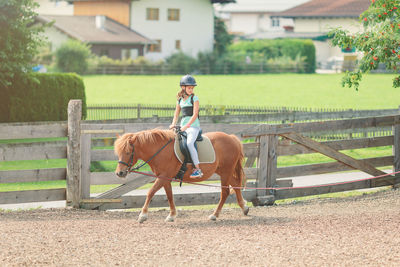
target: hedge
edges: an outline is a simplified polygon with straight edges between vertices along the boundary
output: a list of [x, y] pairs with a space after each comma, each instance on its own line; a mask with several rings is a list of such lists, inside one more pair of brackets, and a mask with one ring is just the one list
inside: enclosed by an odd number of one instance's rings
[[86, 101], [84, 84], [81, 78], [75, 74], [48, 74], [30, 73], [15, 76], [12, 85], [8, 87], [0, 84], [3, 96], [0, 99], [0, 122], [22, 122], [45, 121], [63, 121], [67, 120], [67, 110], [69, 99], [81, 99], [83, 103], [82, 108], [82, 117], [86, 118]]
[[316, 63], [315, 47], [311, 39], [277, 39], [275, 40], [263, 40], [245, 41], [241, 41], [231, 45], [228, 50], [232, 53], [247, 53], [251, 55], [257, 52], [257, 57], [261, 55], [267, 60], [272, 58], [276, 58], [284, 56], [287, 56], [293, 59], [298, 55], [306, 57], [305, 61], [306, 65], [305, 68], [305, 72], [310, 73], [315, 73]]

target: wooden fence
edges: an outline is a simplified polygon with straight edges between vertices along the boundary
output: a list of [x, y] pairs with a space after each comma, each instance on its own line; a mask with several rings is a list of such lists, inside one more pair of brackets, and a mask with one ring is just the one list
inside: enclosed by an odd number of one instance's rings
[[[245, 122], [298, 122], [305, 121], [328, 120], [351, 118], [369, 117], [391, 115], [397, 114], [398, 109], [361, 110], [347, 109], [319, 108], [287, 107], [252, 107], [224, 105], [206, 105], [201, 107], [199, 113], [203, 122], [218, 122], [222, 123]], [[87, 120], [105, 120], [128, 119], [132, 122], [168, 122], [172, 119], [175, 109], [175, 105], [152, 105], [138, 104], [130, 105], [116, 104], [112, 105], [102, 104], [87, 106]]]
[[[397, 176], [324, 187], [278, 189], [292, 186], [292, 177], [328, 173], [357, 169], [374, 176], [384, 174], [376, 167], [393, 166], [394, 171], [400, 171], [400, 115], [319, 122], [271, 125], [203, 123], [203, 132], [221, 131], [255, 141], [244, 143], [245, 161], [245, 173], [249, 181], [248, 187], [269, 188], [254, 190], [248, 189], [244, 191], [245, 198], [257, 205], [271, 204], [277, 199], [390, 185], [398, 183], [400, 178]], [[90, 172], [90, 164], [95, 161], [117, 161], [112, 149], [94, 149], [98, 146], [111, 145], [115, 133], [133, 132], [160, 127], [166, 129], [169, 123], [97, 123], [81, 121], [81, 101], [71, 101], [68, 108], [68, 122], [49, 123], [1, 124], [0, 139], [44, 138], [55, 137], [65, 138], [64, 140], [52, 142], [0, 144], [0, 158], [5, 161], [59, 158], [68, 158], [68, 168], [0, 171], [0, 183], [9, 183], [33, 181], [67, 180], [67, 188], [11, 192], [0, 192], [0, 204], [65, 200], [73, 206], [91, 209], [105, 209], [138, 208], [144, 204], [145, 195], [123, 195], [147, 183], [152, 182], [154, 178], [141, 175], [131, 175], [125, 180], [118, 179], [113, 172]], [[327, 132], [347, 130], [352, 131], [381, 129], [383, 127], [393, 128], [392, 135], [377, 137], [366, 137], [346, 140], [318, 142], [309, 137], [315, 134], [323, 134]], [[323, 154], [336, 160], [335, 162], [277, 168], [277, 158], [281, 156], [314, 153]], [[393, 155], [359, 160], [351, 158], [341, 152], [345, 150], [381, 146], [393, 146]], [[219, 197], [219, 192], [205, 192], [195, 194], [175, 194], [176, 205], [217, 204]], [[115, 188], [98, 196], [90, 195], [90, 186], [94, 184], [121, 184]], [[169, 205], [164, 195], [155, 195], [151, 207], [163, 207]], [[231, 195], [227, 202], [236, 201]], [[215, 175], [210, 180], [217, 180], [219, 176]], [[68, 137], [67, 145], [64, 141]]]
[[189, 72], [189, 73], [194, 71], [200, 74], [236, 74], [281, 73], [303, 73], [307, 67], [307, 65], [303, 63], [289, 63], [285, 65], [281, 64], [271, 64], [262, 62], [260, 63], [252, 63], [248, 64], [244, 63], [233, 63], [228, 62], [217, 66], [205, 66], [195, 69], [197, 70], [186, 71], [181, 68], [175, 68], [166, 64], [150, 65], [137, 65], [133, 64], [129, 65], [101, 65], [89, 68], [86, 74], [100, 74], [107, 75], [105, 74], [122, 75], [181, 75], [182, 73]]
[[[293, 197], [390, 185], [397, 183], [400, 178], [387, 177], [376, 180], [350, 183], [334, 186], [320, 187], [301, 189], [278, 189], [284, 187], [292, 187], [292, 177], [338, 172], [357, 169], [375, 176], [384, 174], [375, 167], [394, 166], [395, 172], [400, 169], [399, 149], [400, 138], [399, 131], [400, 115], [357, 119], [309, 123], [274, 125], [224, 124], [202, 124], [203, 132], [216, 131], [221, 131], [231, 134], [235, 134], [243, 138], [255, 138], [255, 142], [244, 143], [245, 161], [245, 173], [250, 182], [247, 187], [269, 188], [254, 190], [249, 189], [244, 191], [245, 198], [257, 205], [273, 204], [275, 200]], [[169, 124], [157, 123], [142, 123], [128, 124], [124, 123], [104, 124], [84, 123], [82, 127], [84, 136], [82, 146], [83, 173], [82, 180], [85, 185], [83, 207], [87, 208], [106, 209], [136, 208], [143, 206], [145, 195], [123, 195], [155, 179], [141, 175], [131, 175], [125, 183], [110, 191], [90, 199], [90, 184], [120, 184], [121, 180], [112, 173], [90, 172], [89, 166], [91, 161], [117, 160], [112, 150], [102, 150], [94, 149], [96, 145], [104, 146], [104, 142], [114, 133], [133, 132], [159, 127], [167, 128]], [[361, 129], [372, 130], [391, 126], [395, 135], [380, 137], [369, 137], [337, 141], [317, 142], [310, 138], [299, 134], [307, 134], [323, 133], [327, 131], [351, 129], [355, 131]], [[313, 153], [315, 152], [324, 154], [336, 160], [336, 162], [277, 168], [277, 156], [284, 156]], [[379, 146], [393, 146], [393, 155], [384, 157], [371, 158], [359, 160], [351, 158], [338, 151]], [[199, 194], [181, 194], [175, 195], [176, 205], [189, 205], [216, 204], [219, 198], [219, 192], [206, 192]], [[163, 207], [168, 205], [166, 197], [161, 195], [156, 195], [152, 202], [152, 207]], [[218, 180], [219, 176], [215, 175], [209, 180]], [[228, 201], [234, 201], [232, 197]]]
[[[81, 111], [81, 101], [71, 101], [68, 106], [69, 122], [21, 123], [14, 123], [0, 124], [0, 140], [9, 140], [9, 142], [0, 144], [0, 159], [3, 161], [15, 161], [59, 159], [67, 159], [68, 165], [76, 165], [79, 158], [80, 151], [79, 142], [76, 142], [77, 134], [79, 134]], [[70, 203], [79, 201], [78, 196], [75, 192], [76, 184], [80, 179], [79, 170], [74, 167], [67, 172], [67, 167], [61, 168], [38, 169], [22, 170], [4, 170], [0, 171], [0, 183], [12, 183], [35, 182], [62, 180], [67, 180], [67, 190], [65, 187], [55, 189], [33, 190], [5, 192], [0, 192], [0, 204], [14, 204], [32, 202], [40, 202], [66, 200]], [[40, 138], [58, 138], [61, 140], [53, 141], [41, 141]], [[16, 139], [30, 139], [25, 141]]]

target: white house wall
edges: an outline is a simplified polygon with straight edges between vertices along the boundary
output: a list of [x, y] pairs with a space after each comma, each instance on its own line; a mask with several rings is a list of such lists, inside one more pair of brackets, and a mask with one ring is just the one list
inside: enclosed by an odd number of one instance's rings
[[[213, 13], [213, 7], [209, 0], [170, 0], [166, 1], [154, 0], [147, 0], [145, 1], [133, 1], [131, 8], [131, 28], [141, 33], [154, 40], [162, 40], [162, 45], [161, 52], [148, 52], [145, 57], [155, 61], [164, 58], [178, 51], [175, 48], [176, 40], [180, 40], [181, 44], [181, 50], [186, 54], [196, 57], [199, 52], [212, 51], [213, 47], [214, 30]], [[146, 8], [159, 8], [159, 21], [146, 20]], [[168, 21], [167, 12], [169, 8], [180, 9], [180, 21]]]
[[[328, 33], [331, 29], [340, 27], [353, 33], [357, 32], [362, 31], [362, 26], [357, 19], [345, 18], [296, 18], [294, 31], [298, 33], [308, 33], [312, 32], [317, 33]], [[332, 45], [329, 39], [323, 41], [313, 41], [316, 49], [316, 56], [317, 68], [321, 68], [323, 69], [332, 67], [332, 62], [340, 58], [343, 59], [347, 55], [354, 55], [354, 53], [343, 53], [340, 48]]]
[[272, 27], [272, 23], [270, 15], [267, 13], [230, 13], [226, 23], [228, 31], [231, 33], [243, 35], [249, 35], [261, 32], [276, 31], [283, 31], [283, 26], [293, 26], [293, 20], [285, 18], [279, 18], [279, 26], [275, 27]]
[[258, 31], [259, 19], [259, 14], [243, 13], [231, 13], [230, 16], [228, 31], [232, 33], [246, 35], [255, 33]]
[[40, 6], [35, 10], [38, 14], [43, 15], [73, 15], [73, 6], [72, 2], [71, 4], [66, 1], [52, 0], [35, 0]]
[[70, 39], [66, 34], [60, 31], [53, 27], [47, 27], [43, 35], [47, 37], [47, 41], [51, 44], [51, 51], [53, 52], [58, 49], [61, 45]]
[[328, 32], [332, 28], [341, 27], [350, 31], [351, 32], [356, 32], [361, 30], [362, 26], [358, 20], [349, 18], [303, 18], [305, 19], [299, 18], [295, 18], [295, 27], [294, 31], [297, 32]]

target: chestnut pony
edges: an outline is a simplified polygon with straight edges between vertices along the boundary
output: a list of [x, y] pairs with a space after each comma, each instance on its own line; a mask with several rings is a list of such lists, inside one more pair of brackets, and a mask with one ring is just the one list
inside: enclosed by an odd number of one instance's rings
[[[148, 191], [146, 200], [139, 216], [138, 221], [143, 222], [147, 219], [148, 210], [150, 202], [155, 193], [162, 187], [164, 187], [168, 200], [170, 208], [170, 212], [166, 220], [171, 222], [175, 220], [177, 214], [174, 202], [171, 183], [171, 178], [175, 177], [179, 170], [181, 165], [174, 153], [174, 142], [170, 140], [175, 138], [175, 132], [171, 130], [152, 129], [135, 133], [127, 133], [117, 138], [114, 145], [115, 154], [119, 157], [119, 161], [116, 171], [116, 175], [122, 178], [129, 174], [129, 167], [135, 165], [138, 160], [148, 161], [153, 173], [158, 177], [149, 191]], [[240, 188], [245, 181], [245, 178], [242, 164], [244, 157], [242, 144], [236, 136], [227, 134], [222, 132], [210, 132], [205, 134], [210, 140], [214, 148], [216, 155], [215, 163], [199, 164], [204, 175], [200, 178], [192, 179], [189, 177], [192, 170], [192, 164], [188, 164], [188, 169], [184, 176], [183, 181], [196, 182], [207, 180], [213, 173], [217, 173], [221, 178], [221, 197], [218, 205], [213, 214], [209, 216], [209, 220], [216, 220], [229, 194], [229, 186], [234, 187], [238, 203], [246, 216], [250, 208], [247, 207]]]

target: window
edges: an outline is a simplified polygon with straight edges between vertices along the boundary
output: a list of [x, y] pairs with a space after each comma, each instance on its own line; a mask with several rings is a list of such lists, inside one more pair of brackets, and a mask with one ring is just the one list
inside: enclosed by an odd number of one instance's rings
[[279, 18], [271, 18], [271, 26], [274, 27], [279, 27], [280, 25], [280, 23]]
[[156, 44], [151, 44], [149, 47], [148, 52], [161, 52], [161, 42], [162, 44], [161, 40], [154, 40], [158, 43]]
[[138, 49], [121, 49], [121, 59], [136, 59], [138, 56]]
[[179, 21], [180, 19], [180, 10], [178, 9], [168, 9], [168, 20], [171, 21]]
[[180, 50], [181, 50], [181, 40], [176, 40], [175, 43], [175, 49]]
[[146, 12], [147, 14], [146, 16], [147, 20], [159, 20], [159, 9], [157, 8], [147, 8]]
[[101, 48], [100, 51], [99, 55], [102, 56], [109, 56], [109, 49], [105, 48]]

